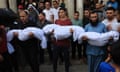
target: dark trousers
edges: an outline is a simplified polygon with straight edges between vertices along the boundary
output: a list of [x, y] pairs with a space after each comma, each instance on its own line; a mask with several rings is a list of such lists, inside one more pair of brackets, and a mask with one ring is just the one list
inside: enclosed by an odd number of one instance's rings
[[77, 47], [78, 56], [79, 60], [82, 56], [82, 44], [78, 44], [77, 40], [76, 42], [71, 41], [72, 53], [72, 59], [75, 59], [76, 57], [76, 49]]
[[38, 57], [38, 48], [34, 47], [30, 47], [28, 48], [23, 48], [23, 53], [24, 51], [25, 58], [28, 63], [33, 71], [34, 72], [39, 72], [39, 68]]
[[[52, 61], [52, 55], [53, 57], [52, 52], [51, 42], [47, 42], [47, 50], [49, 55], [49, 59], [51, 63]], [[44, 48], [43, 50], [40, 46], [40, 64], [43, 64], [44, 62]]]
[[18, 72], [19, 71], [18, 58], [18, 53], [15, 51], [11, 56], [12, 67], [14, 68], [15, 72]]
[[13, 72], [12, 69], [11, 63], [10, 60], [10, 54], [9, 56], [8, 52], [7, 52], [3, 54], [2, 55], [4, 59], [1, 63], [0, 61], [0, 72]]
[[82, 45], [83, 47], [83, 57], [86, 58], [87, 58], [86, 52], [87, 42], [88, 41], [83, 41]]
[[57, 72], [57, 64], [58, 58], [60, 54], [63, 54], [63, 56], [65, 63], [65, 72], [69, 72], [69, 64], [70, 66], [69, 57], [69, 47], [67, 46], [60, 46], [54, 45], [53, 48], [53, 68], [54, 72]]

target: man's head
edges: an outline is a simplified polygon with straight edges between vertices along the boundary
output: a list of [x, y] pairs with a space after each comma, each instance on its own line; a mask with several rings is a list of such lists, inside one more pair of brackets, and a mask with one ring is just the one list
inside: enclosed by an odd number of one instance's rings
[[57, 9], [59, 7], [59, 3], [57, 1], [53, 1], [53, 7]]
[[38, 7], [40, 8], [44, 8], [44, 2], [39, 2]]
[[40, 15], [38, 16], [40, 21], [44, 21], [45, 19], [45, 13], [41, 12], [43, 13], [38, 14]]
[[98, 23], [98, 16], [97, 12], [94, 11], [90, 13], [90, 22], [92, 26], [96, 26]]
[[59, 18], [63, 18], [67, 16], [68, 16], [67, 9], [65, 8], [60, 8], [58, 13], [59, 17]]
[[20, 18], [20, 20], [24, 23], [28, 21], [29, 13], [29, 12], [25, 10], [23, 12], [22, 10], [19, 14]]
[[95, 6], [96, 9], [100, 9], [101, 8], [101, 4], [100, 3], [96, 3]]
[[110, 20], [114, 19], [115, 15], [115, 9], [112, 7], [108, 7], [106, 10], [106, 15], [108, 20]]
[[74, 19], [78, 20], [79, 18], [79, 13], [80, 12], [76, 11], [74, 13]]
[[90, 14], [90, 10], [89, 9], [85, 9], [83, 15], [84, 13], [84, 17], [89, 18]]
[[45, 7], [46, 9], [50, 9], [51, 5], [52, 4], [48, 1], [45, 2]]

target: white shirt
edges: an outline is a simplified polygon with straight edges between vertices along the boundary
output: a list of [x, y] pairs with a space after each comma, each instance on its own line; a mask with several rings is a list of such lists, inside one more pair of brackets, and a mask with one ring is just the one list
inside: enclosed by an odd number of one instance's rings
[[54, 11], [51, 7], [48, 11], [48, 9], [44, 9], [43, 12], [44, 12], [46, 16], [46, 20], [51, 21], [51, 16], [55, 14], [53, 14], [54, 12], [52, 11]]
[[101, 22], [105, 24], [105, 26], [107, 26], [111, 24], [112, 30], [113, 30], [117, 31], [118, 27], [119, 25], [120, 27], [120, 24], [118, 23], [116, 18], [115, 18], [111, 21], [110, 21], [107, 19], [106, 19]]
[[59, 18], [58, 14], [60, 7], [56, 8], [58, 9], [54, 8], [53, 8], [54, 20], [55, 21]]

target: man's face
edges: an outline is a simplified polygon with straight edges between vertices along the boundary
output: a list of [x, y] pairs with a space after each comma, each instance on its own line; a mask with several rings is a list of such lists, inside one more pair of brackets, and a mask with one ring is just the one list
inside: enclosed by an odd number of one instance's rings
[[39, 19], [40, 21], [45, 20], [45, 16], [41, 14], [39, 14]]
[[44, 3], [39, 3], [39, 8], [43, 8], [44, 7]]
[[85, 10], [84, 12], [84, 16], [87, 17], [89, 17], [90, 13], [88, 10]]
[[109, 19], [113, 19], [114, 18], [114, 14], [115, 15], [113, 10], [107, 10], [106, 13], [107, 18]]
[[20, 20], [24, 23], [28, 21], [28, 16], [23, 10], [21, 13], [20, 11], [19, 17], [20, 15]]
[[92, 22], [96, 22], [98, 18], [98, 17], [97, 13], [92, 13], [94, 14], [90, 14], [90, 19]]
[[100, 7], [102, 6], [98, 3], [96, 3], [96, 9], [102, 8]]
[[63, 10], [59, 10], [59, 17], [62, 18], [66, 16], [66, 12]]
[[50, 3], [48, 2], [45, 3], [45, 8], [48, 9], [50, 8]]
[[56, 2], [53, 2], [53, 4], [54, 8], [58, 8], [59, 6], [60, 5]]
[[79, 14], [77, 13], [74, 14], [74, 19], [77, 19], [75, 20], [79, 19]]

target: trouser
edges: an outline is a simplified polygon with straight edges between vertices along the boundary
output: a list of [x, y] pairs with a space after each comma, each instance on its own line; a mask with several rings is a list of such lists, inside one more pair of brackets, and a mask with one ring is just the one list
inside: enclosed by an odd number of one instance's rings
[[[49, 56], [49, 59], [52, 63], [52, 55], [53, 57], [52, 52], [51, 42], [47, 42], [47, 48]], [[43, 65], [44, 61], [44, 48], [43, 50], [40, 46], [40, 63], [42, 63]]]
[[86, 58], [87, 58], [86, 52], [87, 42], [88, 41], [83, 41], [82, 45], [83, 47], [83, 57]]
[[38, 48], [34, 47], [29, 47], [31, 48], [23, 48], [24, 53], [26, 60], [30, 66], [33, 71], [34, 72], [39, 72], [39, 66], [38, 59], [39, 61], [38, 56]]
[[12, 65], [15, 71], [19, 71], [18, 58], [18, 53], [15, 51], [11, 56]]
[[76, 49], [77, 47], [78, 56], [79, 60], [82, 56], [82, 44], [78, 44], [77, 40], [76, 42], [71, 41], [72, 53], [72, 59], [75, 59], [76, 57]]
[[88, 72], [98, 72], [99, 65], [103, 60], [103, 55], [97, 55], [99, 56], [91, 55], [87, 55], [88, 61]]
[[54, 72], [57, 72], [57, 61], [60, 54], [63, 54], [63, 56], [65, 63], [65, 72], [69, 72], [69, 64], [70, 66], [69, 57], [69, 47], [67, 46], [60, 46], [54, 45], [53, 48], [53, 68]]
[[4, 59], [1, 63], [0, 61], [0, 72], [13, 72], [12, 69], [11, 63], [10, 60], [10, 54], [9, 56], [8, 52], [4, 53], [2, 55]]

